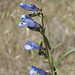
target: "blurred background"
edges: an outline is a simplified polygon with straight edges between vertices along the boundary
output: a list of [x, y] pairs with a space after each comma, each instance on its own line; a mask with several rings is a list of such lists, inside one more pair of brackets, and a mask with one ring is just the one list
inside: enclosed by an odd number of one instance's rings
[[[29, 70], [30, 70], [32, 65], [36, 65], [36, 66], [41, 68], [47, 71], [48, 71], [49, 68], [45, 58], [42, 56], [40, 56], [36, 53], [39, 51], [26, 51], [24, 48], [25, 43], [26, 45], [26, 41], [30, 40], [30, 41], [38, 43], [38, 42], [42, 37], [39, 33], [28, 30], [26, 26], [23, 30], [22, 28], [18, 26], [18, 22], [20, 22], [21, 15], [31, 13], [27, 11], [26, 11], [18, 5], [22, 2], [27, 3], [25, 4], [29, 4], [31, 3], [37, 5], [40, 9], [40, 3], [35, 0], [0, 0], [0, 75], [29, 75]], [[52, 47], [53, 47], [59, 43], [61, 43], [61, 44], [56, 50], [53, 54], [54, 62], [55, 65], [56, 63], [61, 56], [67, 51], [71, 49], [75, 48], [75, 0], [42, 0], [43, 2], [43, 12], [45, 13], [45, 17], [44, 21], [46, 29], [46, 34], [50, 42]], [[57, 70], [58, 74], [59, 75], [75, 75], [75, 71], [72, 70], [75, 70], [75, 53], [74, 53], [70, 55], [65, 59], [61, 63]], [[38, 17], [34, 18], [33, 19], [41, 24], [41, 19]]]

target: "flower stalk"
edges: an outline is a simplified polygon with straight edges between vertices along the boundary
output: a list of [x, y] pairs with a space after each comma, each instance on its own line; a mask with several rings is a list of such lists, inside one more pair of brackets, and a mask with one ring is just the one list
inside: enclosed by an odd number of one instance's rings
[[[40, 0], [41, 8], [41, 17], [42, 25], [43, 29], [42, 27], [42, 33], [40, 34], [42, 34], [45, 47], [45, 52], [48, 59], [49, 67], [51, 71], [50, 74], [53, 75], [53, 71], [52, 64], [50, 61], [51, 60], [52, 62], [52, 59], [49, 58], [49, 53], [47, 44], [43, 35], [45, 35], [44, 22], [44, 15], [42, 9], [42, 0]], [[52, 58], [52, 55], [51, 56]]]

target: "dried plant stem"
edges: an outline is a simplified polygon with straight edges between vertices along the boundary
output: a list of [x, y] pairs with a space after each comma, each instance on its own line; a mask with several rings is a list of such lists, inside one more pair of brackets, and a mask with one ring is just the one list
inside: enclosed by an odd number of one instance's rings
[[[7, 52], [9, 55], [8, 49], [8, 47], [6, 43], [2, 33], [0, 29], [0, 33], [5, 46]], [[11, 57], [10, 56], [8, 57], [10, 61], [10, 64], [12, 61], [11, 62]], [[13, 67], [12, 63], [11, 65], [12, 69]], [[12, 71], [11, 74], [12, 75], [13, 75]]]

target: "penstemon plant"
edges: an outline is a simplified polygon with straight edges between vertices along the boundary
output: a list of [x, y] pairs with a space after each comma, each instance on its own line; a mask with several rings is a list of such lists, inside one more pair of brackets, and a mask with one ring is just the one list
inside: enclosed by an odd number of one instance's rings
[[[21, 3], [20, 5], [23, 9], [27, 11], [31, 11], [31, 13], [27, 15], [22, 15], [21, 18], [22, 22], [20, 22], [17, 24], [23, 28], [24, 28], [26, 24], [28, 28], [33, 31], [36, 31], [42, 35], [43, 39], [44, 40], [40, 42], [40, 45], [39, 45], [36, 43], [30, 42], [32, 41], [27, 41], [27, 42], [24, 46], [27, 51], [32, 49], [37, 50], [38, 50], [38, 54], [41, 55], [42, 55], [48, 60], [49, 68], [50, 68], [49, 72], [47, 72], [40, 68], [34, 67], [36, 66], [31, 66], [32, 70], [29, 71], [30, 75], [36, 75], [34, 74], [45, 75], [57, 75], [56, 69], [60, 63], [65, 57], [74, 52], [75, 52], [75, 49], [67, 52], [61, 57], [55, 66], [54, 66], [53, 62], [53, 58], [52, 55], [54, 51], [61, 43], [60, 43], [57, 45], [52, 49], [51, 48], [50, 44], [45, 34], [45, 31], [46, 29], [44, 25], [44, 14], [42, 8], [42, 0], [36, 0], [40, 2], [41, 8], [38, 8], [36, 5], [32, 4], [28, 5], [24, 3]], [[35, 17], [38, 16], [41, 18], [41, 25], [33, 20], [32, 17]], [[43, 44], [42, 43], [44, 43], [44, 47]]]

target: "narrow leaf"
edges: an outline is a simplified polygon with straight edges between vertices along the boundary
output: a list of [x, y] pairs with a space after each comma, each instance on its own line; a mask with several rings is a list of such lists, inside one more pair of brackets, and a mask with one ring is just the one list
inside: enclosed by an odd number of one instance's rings
[[49, 42], [46, 36], [44, 35], [43, 34], [44, 39], [47, 44], [48, 47], [51, 51], [51, 47]]
[[56, 64], [55, 67], [57, 68], [59, 65], [63, 60], [65, 58], [72, 53], [74, 53], [75, 51], [75, 49], [71, 49], [73, 50], [70, 50], [63, 54]]
[[53, 49], [51, 53], [52, 54], [56, 49], [58, 47], [62, 44], [60, 43], [56, 45]]

